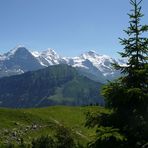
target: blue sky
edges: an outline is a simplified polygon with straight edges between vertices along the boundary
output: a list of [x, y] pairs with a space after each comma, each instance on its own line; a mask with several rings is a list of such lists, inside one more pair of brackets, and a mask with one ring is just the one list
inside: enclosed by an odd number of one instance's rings
[[[128, 0], [0, 0], [0, 53], [4, 53], [13, 48], [19, 44], [23, 45], [30, 49], [38, 50], [42, 50], [48, 48], [52, 48], [56, 50], [60, 55], [67, 56], [74, 56], [78, 55], [83, 52], [90, 50], [94, 50], [100, 54], [106, 54], [115, 57], [119, 54], [115, 53], [122, 50], [122, 46], [120, 46], [118, 38], [124, 36], [124, 32], [122, 30], [126, 28], [128, 24], [128, 18], [127, 14], [131, 7]], [[144, 23], [148, 24], [148, 0], [144, 0], [142, 4], [143, 8], [142, 10], [145, 15], [143, 19]]]

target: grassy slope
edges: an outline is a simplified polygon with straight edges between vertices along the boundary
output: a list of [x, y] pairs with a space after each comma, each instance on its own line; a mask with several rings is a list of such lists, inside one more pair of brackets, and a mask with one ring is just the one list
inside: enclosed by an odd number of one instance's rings
[[64, 125], [72, 129], [76, 136], [76, 137], [80, 138], [82, 143], [87, 143], [91, 137], [94, 133], [94, 130], [85, 128], [84, 126], [85, 122], [85, 113], [88, 111], [92, 111], [97, 110], [102, 108], [94, 107], [70, 107], [60, 106], [56, 106], [54, 107], [43, 108], [29, 109], [5, 109], [1, 108], [0, 111], [0, 120], [1, 118], [0, 127], [0, 143], [8, 143], [8, 141], [18, 142], [22, 138], [21, 137], [25, 138], [25, 141], [29, 142], [33, 138], [38, 136], [47, 134], [52, 135], [54, 131], [51, 127], [50, 125], [59, 123]]

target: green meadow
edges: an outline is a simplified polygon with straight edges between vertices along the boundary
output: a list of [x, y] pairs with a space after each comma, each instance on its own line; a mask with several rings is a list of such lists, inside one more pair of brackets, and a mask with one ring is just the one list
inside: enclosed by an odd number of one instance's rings
[[63, 106], [53, 106], [51, 107], [42, 108], [24, 109], [11, 109], [1, 108], [0, 111], [0, 142], [1, 144], [16, 143], [14, 144], [20, 143], [22, 138], [27, 143], [31, 142], [33, 138], [35, 138], [39, 137], [43, 135], [50, 135], [50, 136], [54, 135], [55, 130], [56, 126], [54, 125], [59, 124], [66, 126], [64, 127], [70, 128], [76, 138], [80, 140], [80, 143], [84, 145], [90, 141], [95, 133], [95, 129], [89, 129], [85, 127], [86, 118], [86, 114], [88, 111], [95, 112], [95, 111], [103, 109], [103, 108], [96, 106], [77, 107]]

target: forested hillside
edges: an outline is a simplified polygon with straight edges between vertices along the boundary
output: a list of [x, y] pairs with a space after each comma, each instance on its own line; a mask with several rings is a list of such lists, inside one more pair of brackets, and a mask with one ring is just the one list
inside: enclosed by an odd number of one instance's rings
[[36, 71], [32, 72], [28, 72], [20, 75], [2, 78], [0, 80], [0, 106], [7, 107], [34, 107], [45, 106], [61, 104], [64, 105], [83, 105], [94, 104], [98, 103], [102, 105], [104, 101], [99, 92], [102, 86], [102, 84], [91, 80], [86, 77], [80, 75], [75, 69], [70, 66], [66, 65], [54, 65], [56, 66], [52, 66]]

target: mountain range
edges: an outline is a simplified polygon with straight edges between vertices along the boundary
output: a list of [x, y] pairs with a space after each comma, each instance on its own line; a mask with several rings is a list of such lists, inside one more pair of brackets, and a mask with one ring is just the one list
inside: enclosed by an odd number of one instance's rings
[[79, 56], [70, 58], [71, 57], [63, 57], [57, 54], [53, 49], [49, 49], [41, 52], [28, 50], [27, 48], [22, 46], [19, 46], [15, 48], [6, 53], [0, 55], [0, 77], [4, 77], [7, 76], [20, 74], [24, 73], [28, 71], [32, 71], [44, 68], [53, 65], [62, 64], [66, 64], [76, 68], [82, 75], [86, 76], [91, 79], [99, 82], [104, 83], [108, 80], [111, 80], [116, 78], [120, 76], [120, 72], [114, 69], [111, 64], [114, 63], [118, 63], [121, 65], [126, 63], [122, 60], [116, 60], [106, 55], [100, 55], [93, 51], [89, 51], [84, 53]]
[[104, 103], [103, 97], [100, 94], [100, 90], [102, 86], [102, 84], [98, 82], [93, 81], [86, 77], [81, 75], [76, 69], [66, 64], [60, 64], [56, 65], [50, 66], [49, 67], [35, 71], [27, 72], [23, 74], [13, 76], [5, 77], [0, 79], [0, 106], [3, 107], [19, 108], [30, 107], [37, 107], [53, 105], [85, 105], [97, 103], [103, 105]]

